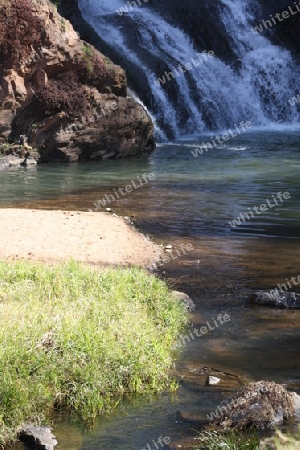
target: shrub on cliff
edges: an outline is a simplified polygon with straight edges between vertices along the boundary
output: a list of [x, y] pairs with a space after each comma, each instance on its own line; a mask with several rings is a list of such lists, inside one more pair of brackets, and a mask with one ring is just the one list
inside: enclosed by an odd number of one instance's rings
[[61, 112], [65, 112], [67, 118], [73, 120], [82, 116], [88, 113], [89, 106], [90, 102], [87, 96], [85, 85], [95, 87], [99, 92], [103, 92], [106, 86], [111, 83], [110, 76], [114, 78], [114, 71], [110, 72], [100, 55], [97, 55], [92, 47], [86, 46], [82, 57], [76, 63], [76, 68], [72, 71], [61, 74], [57, 78], [53, 78], [48, 81], [47, 86], [36, 94], [34, 101], [36, 105], [37, 111], [46, 116], [51, 116]]
[[87, 44], [84, 44], [82, 50], [83, 53], [81, 58], [77, 60], [77, 70], [78, 80], [80, 83], [95, 87], [99, 92], [103, 92], [103, 87], [109, 84], [114, 79], [115, 75], [115, 70], [110, 68], [111, 63], [108, 59], [106, 60], [99, 54], [95, 51], [95, 49]]
[[78, 76], [73, 72], [69, 72], [55, 79], [50, 79], [47, 85], [44, 89], [37, 93], [35, 100], [37, 110], [46, 116], [51, 116], [61, 112], [66, 112], [66, 117], [71, 120], [80, 117], [84, 114], [88, 104], [87, 102], [86, 91], [84, 87], [77, 82]]
[[32, 52], [32, 48], [36, 49], [39, 47], [44, 31], [44, 24], [34, 13], [34, 6], [30, 0], [0, 0], [0, 66], [5, 60], [9, 67], [18, 63], [23, 58], [31, 54]]

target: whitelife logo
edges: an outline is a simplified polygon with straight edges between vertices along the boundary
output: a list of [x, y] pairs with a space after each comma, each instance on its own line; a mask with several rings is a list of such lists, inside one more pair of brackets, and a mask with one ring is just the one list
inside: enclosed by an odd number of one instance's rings
[[160, 436], [157, 440], [158, 441], [152, 441], [151, 446], [148, 442], [147, 446], [142, 448], [141, 450], [158, 450], [171, 443], [171, 439], [168, 436], [164, 437]]
[[291, 106], [295, 106], [295, 105], [300, 103], [300, 93], [296, 96], [295, 96], [288, 100]]
[[[138, 1], [127, 1], [127, 5], [116, 10], [117, 13], [121, 16], [122, 16], [125, 14], [126, 14], [139, 6], [142, 6], [142, 4], [141, 0], [136, 0]], [[150, 0], [143, 0], [144, 3], [146, 3]]]
[[282, 284], [278, 283], [275, 289], [269, 291], [267, 294], [270, 299], [274, 298], [276, 299], [280, 293], [282, 294], [286, 291], [287, 293], [288, 289], [292, 289], [293, 286], [295, 286], [299, 285], [300, 281], [300, 275], [298, 275], [297, 278], [293, 276], [288, 280], [287, 278], [285, 279], [286, 283], [287, 284], [283, 283]]
[[203, 325], [200, 329], [194, 328], [193, 331], [186, 335], [182, 335], [172, 346], [173, 351], [177, 348], [185, 346], [186, 344], [191, 342], [191, 340], [195, 340], [196, 337], [199, 338], [206, 334], [210, 331], [216, 330], [218, 328], [231, 320], [231, 318], [229, 314], [225, 313], [220, 313], [216, 320], [214, 317], [212, 318], [213, 324], [213, 326], [210, 321], [207, 321], [206, 323], [204, 327]]
[[228, 128], [227, 132], [220, 136], [219, 135], [211, 137], [211, 142], [205, 142], [207, 143], [202, 142], [198, 147], [191, 151], [192, 155], [196, 158], [199, 155], [203, 155], [204, 151], [206, 152], [210, 149], [217, 148], [222, 145], [229, 140], [245, 132], [252, 127], [252, 122], [247, 122], [241, 121], [239, 125], [234, 124], [234, 130]]
[[[124, 197], [125, 196], [135, 190], [149, 183], [149, 181], [153, 181], [155, 178], [155, 174], [153, 173], [148, 173], [150, 174], [145, 173], [144, 175], [143, 173], [142, 179], [138, 175], [136, 181], [132, 180], [131, 179], [131, 184], [129, 184], [124, 187], [120, 187], [117, 189], [113, 189], [114, 193], [104, 195], [106, 196], [102, 198], [103, 199], [96, 201], [98, 202], [93, 203], [96, 209], [101, 209], [99, 208], [104, 207], [120, 198], [120, 195]], [[142, 181], [143, 178], [144, 182]]]
[[275, 17], [271, 14], [270, 15], [270, 19], [263, 20], [260, 24], [251, 29], [251, 31], [255, 34], [261, 33], [265, 30], [272, 27], [280, 22], [293, 16], [299, 13], [300, 11], [300, 0], [298, 3], [294, 2], [295, 7], [294, 8], [290, 5], [287, 10], [286, 10], [281, 13], [277, 13], [276, 12]]
[[173, 254], [173, 251], [173, 250], [167, 254], [158, 260], [155, 261], [146, 267], [149, 271], [154, 271], [158, 269], [158, 266], [162, 266], [174, 260], [175, 260], [181, 256], [186, 254], [187, 251], [191, 251], [194, 249], [193, 248], [192, 244], [180, 244], [180, 249], [179, 249], [174, 250], [177, 254]]
[[[291, 198], [289, 192], [278, 192], [275, 198], [275, 195], [271, 195], [274, 203], [271, 203], [272, 200], [266, 199], [266, 203], [261, 204], [259, 207], [256, 206], [252, 208], [248, 208], [248, 212], [240, 213], [238, 217], [232, 221], [228, 222], [231, 227], [231, 228], [235, 228], [245, 222], [250, 220], [256, 215], [260, 215], [260, 214], [269, 210], [277, 206], [285, 200], [287, 200]], [[277, 200], [279, 200], [279, 204]]]
[[199, 66], [209, 59], [215, 57], [215, 55], [214, 51], [209, 51], [208, 53], [205, 49], [202, 53], [197, 53], [197, 59], [192, 58], [190, 61], [184, 64], [180, 64], [175, 68], [169, 72], [165, 71], [163, 75], [159, 78], [158, 78], [154, 81], [157, 86], [160, 86], [165, 84], [166, 82], [171, 80], [171, 76], [173, 80], [174, 79], [191, 70], [194, 68]]
[[207, 418], [210, 422], [216, 419], [219, 419], [225, 412], [225, 414], [229, 414], [230, 410], [246, 403], [249, 399], [257, 397], [258, 394], [255, 392], [250, 395], [251, 394], [247, 394], [244, 398], [242, 397], [235, 399], [233, 399], [228, 403], [222, 406], [218, 406], [216, 410], [206, 415]]

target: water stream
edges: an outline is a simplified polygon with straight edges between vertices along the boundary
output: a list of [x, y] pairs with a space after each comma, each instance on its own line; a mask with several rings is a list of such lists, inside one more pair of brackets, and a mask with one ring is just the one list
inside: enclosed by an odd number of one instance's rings
[[[100, 418], [94, 430], [86, 431], [81, 426], [70, 423], [57, 424], [55, 429], [60, 441], [58, 450], [82, 449], [141, 450], [161, 437], [169, 436], [173, 441], [193, 433], [191, 423], [182, 418], [205, 418], [230, 392], [204, 386], [202, 374], [204, 366], [220, 369], [239, 374], [249, 380], [267, 379], [289, 384], [299, 391], [300, 383], [300, 332], [299, 327], [300, 311], [288, 311], [253, 307], [249, 303], [250, 290], [259, 288], [270, 289], [300, 274], [300, 259], [299, 202], [300, 198], [299, 171], [300, 131], [292, 127], [279, 130], [251, 130], [195, 158], [190, 151], [213, 136], [207, 134], [159, 146], [152, 155], [125, 160], [76, 164], [44, 165], [31, 169], [13, 169], [0, 172], [1, 207], [11, 206], [82, 210], [95, 209], [94, 203], [145, 173], [154, 172], [155, 180], [107, 205], [117, 214], [130, 215], [141, 230], [151, 236], [156, 242], [173, 245], [175, 249], [180, 249], [182, 244], [191, 244], [193, 249], [161, 267], [162, 276], [177, 289], [186, 291], [198, 305], [190, 328], [201, 326], [227, 311], [232, 320], [222, 326], [192, 341], [185, 347], [180, 348], [174, 374], [181, 382], [176, 395], [166, 394], [156, 397], [136, 397], [123, 400], [115, 414], [106, 418]], [[279, 192], [289, 192], [290, 198], [233, 228], [228, 224], [241, 213], [257, 207], [276, 196]], [[292, 290], [300, 292], [299, 286], [295, 285]]]

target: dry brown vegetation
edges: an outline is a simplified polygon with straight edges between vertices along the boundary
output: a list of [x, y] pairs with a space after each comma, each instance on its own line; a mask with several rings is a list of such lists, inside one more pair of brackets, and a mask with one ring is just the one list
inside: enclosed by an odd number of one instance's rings
[[59, 79], [50, 79], [46, 87], [37, 94], [35, 99], [37, 111], [43, 112], [46, 116], [51, 116], [59, 112], [64, 111], [67, 117], [72, 120], [82, 115], [82, 111], [86, 110], [87, 106], [87, 99], [85, 87], [78, 83], [78, 78], [75, 72], [69, 72], [60, 76]]
[[26, 57], [32, 53], [32, 48], [38, 48], [44, 33], [44, 23], [34, 14], [33, 10], [34, 6], [31, 0], [13, 0], [9, 1], [5, 0], [0, 0], [0, 61], [4, 61], [9, 66], [17, 63], [22, 58]]

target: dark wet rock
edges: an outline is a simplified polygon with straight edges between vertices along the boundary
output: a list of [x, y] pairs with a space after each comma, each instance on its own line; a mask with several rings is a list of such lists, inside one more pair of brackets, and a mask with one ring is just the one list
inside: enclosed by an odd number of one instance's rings
[[57, 445], [57, 441], [55, 437], [52, 433], [49, 427], [43, 426], [24, 425], [18, 434], [18, 438], [27, 445], [34, 446], [35, 449], [44, 450], [53, 450], [56, 445]]
[[172, 293], [173, 297], [174, 297], [183, 303], [187, 311], [193, 311], [195, 308], [195, 304], [189, 296], [185, 293], [178, 291], [172, 291]]
[[274, 307], [296, 309], [300, 309], [300, 295], [292, 292], [287, 292], [280, 291], [275, 289], [271, 291], [257, 291], [252, 293], [250, 299], [252, 303], [264, 306], [269, 306]]
[[272, 382], [260, 381], [248, 385], [240, 390], [232, 400], [221, 405], [218, 408], [211, 416], [212, 420], [209, 421], [209, 426], [214, 429], [224, 430], [231, 429], [241, 430], [253, 427], [260, 430], [268, 428], [274, 428], [275, 425], [289, 419], [299, 418], [300, 408], [300, 396], [293, 392], [289, 392], [281, 385]]
[[[300, 42], [299, 38], [300, 26], [300, 19], [299, 14], [292, 14], [288, 20], [284, 20], [278, 24], [277, 29], [277, 33], [286, 46], [293, 51], [298, 55], [300, 54]], [[292, 3], [288, 1], [287, 5], [285, 7], [292, 5]], [[282, 11], [284, 7], [282, 4]]]

